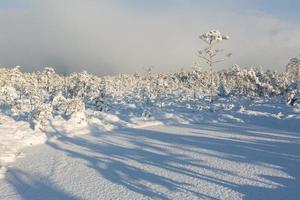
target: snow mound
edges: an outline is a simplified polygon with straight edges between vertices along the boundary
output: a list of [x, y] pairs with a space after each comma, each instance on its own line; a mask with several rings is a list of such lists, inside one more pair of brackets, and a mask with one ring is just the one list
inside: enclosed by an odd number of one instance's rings
[[29, 146], [43, 144], [47, 139], [45, 133], [39, 130], [34, 130], [31, 128], [29, 123], [20, 121], [16, 121], [4, 115], [0, 114], [0, 153], [0, 178], [3, 178], [9, 164], [15, 161], [17, 157], [22, 156], [21, 150]]

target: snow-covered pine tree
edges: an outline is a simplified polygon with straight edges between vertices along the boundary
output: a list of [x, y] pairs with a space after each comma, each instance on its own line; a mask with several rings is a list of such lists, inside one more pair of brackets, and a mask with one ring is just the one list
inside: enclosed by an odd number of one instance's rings
[[219, 86], [217, 90], [218, 92], [218, 96], [223, 97], [228, 97], [229, 93], [225, 86], [224, 81], [221, 81], [221, 84], [220, 82]]
[[291, 58], [286, 66], [286, 71], [290, 80], [291, 81], [295, 81], [300, 80], [300, 58], [294, 57], [296, 58]]
[[[225, 61], [225, 58], [217, 58], [223, 51], [222, 49], [218, 49], [214, 48], [216, 44], [224, 40], [228, 40], [230, 38], [229, 37], [224, 35], [218, 30], [212, 30], [199, 36], [199, 38], [207, 44], [207, 47], [202, 50], [199, 50], [198, 53], [199, 58], [201, 58], [207, 65], [208, 63], [210, 74], [210, 103], [212, 103], [213, 99], [214, 82], [213, 81], [213, 69], [215, 64], [220, 62]], [[232, 53], [230, 53], [226, 55], [226, 57], [230, 57]]]

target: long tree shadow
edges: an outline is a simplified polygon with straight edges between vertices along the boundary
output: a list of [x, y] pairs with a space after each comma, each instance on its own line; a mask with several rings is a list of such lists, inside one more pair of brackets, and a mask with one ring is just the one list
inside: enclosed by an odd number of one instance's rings
[[[268, 134], [258, 127], [247, 128], [239, 126], [230, 126], [226, 124], [202, 124], [194, 127], [201, 128], [198, 132], [183, 125], [178, 127], [187, 132], [168, 132], [159, 130], [127, 129], [104, 133], [95, 133], [94, 126], [91, 135], [82, 137], [67, 137], [60, 133], [60, 140], [64, 145], [57, 142], [48, 141], [48, 145], [58, 150], [66, 152], [69, 156], [85, 160], [90, 168], [94, 169], [104, 178], [115, 184], [120, 185], [133, 192], [155, 199], [170, 199], [167, 194], [154, 190], [152, 186], [158, 186], [168, 192], [189, 192], [198, 198], [205, 198], [214, 199], [215, 197], [200, 191], [188, 181], [178, 177], [188, 177], [218, 185], [243, 194], [246, 199], [257, 199], [264, 198], [281, 199], [285, 197], [294, 198], [293, 194], [299, 194], [300, 179], [300, 173], [298, 169], [300, 165], [300, 151], [299, 138], [295, 134], [283, 136], [280, 132]], [[258, 172], [257, 176], [245, 176], [229, 168], [213, 166], [201, 157], [242, 163], [279, 170], [288, 174], [291, 178], [265, 175]], [[165, 171], [178, 175], [177, 178], [168, 177], [160, 172]], [[248, 182], [253, 184], [241, 184], [234, 178]], [[216, 176], [204, 173], [208, 171], [221, 176]], [[224, 134], [216, 135], [210, 133], [222, 132]], [[188, 153], [194, 153], [196, 157], [190, 157]], [[80, 152], [73, 147], [80, 147]], [[269, 183], [273, 187], [266, 187]], [[234, 179], [223, 178], [227, 176]]]
[[[219, 151], [226, 154], [226, 159], [237, 161], [241, 163], [248, 163], [252, 164], [274, 166], [275, 169], [279, 169], [289, 175], [292, 178], [281, 177], [266, 175], [261, 175], [259, 176], [265, 179], [274, 182], [282, 187], [270, 188], [263, 188], [250, 185], [238, 185], [237, 191], [245, 194], [245, 199], [298, 199], [300, 191], [300, 172], [299, 168], [300, 164], [300, 133], [279, 130], [277, 129], [264, 128], [259, 126], [246, 126], [243, 124], [222, 123], [216, 124], [210, 124], [206, 123], [201, 125], [201, 130], [192, 133], [201, 135], [200, 140], [210, 141], [208, 145], [207, 142], [204, 147], [212, 150]], [[216, 133], [214, 139], [210, 137], [207, 131]], [[222, 135], [217, 133], [225, 133], [229, 135], [227, 136]], [[247, 136], [243, 139], [240, 139], [241, 136]], [[186, 127], [188, 126], [182, 125], [180, 127]], [[195, 124], [195, 128], [200, 126]]]
[[[126, 147], [99, 139], [95, 138], [94, 142], [81, 138], [77, 138], [61, 137], [59, 140], [72, 146], [71, 147], [75, 145], [86, 150], [87, 151], [74, 151], [73, 148], [65, 148], [54, 142], [48, 142], [49, 145], [58, 150], [61, 150], [68, 153], [69, 156], [82, 159], [88, 162], [88, 167], [92, 168], [98, 171], [101, 176], [113, 183], [123, 186], [132, 191], [154, 199], [171, 199], [158, 191], [154, 191], [147, 184], [155, 185], [170, 191], [185, 191], [184, 186], [188, 186], [190, 184], [183, 181], [171, 179], [171, 178], [156, 174], [157, 173], [130, 164], [132, 160], [141, 164], [146, 164], [160, 168], [170, 170], [176, 173], [181, 173], [193, 177], [198, 176], [197, 174], [190, 170], [179, 167], [174, 167], [171, 163], [191, 164], [189, 160], [185, 160], [182, 156], [177, 158], [175, 154], [172, 157], [167, 151], [166, 154], [154, 153], [136, 146], [134, 148]], [[190, 190], [191, 193], [200, 198], [207, 197], [214, 199], [209, 196], [196, 191]], [[193, 164], [193, 165], [200, 167], [206, 167], [205, 165]], [[210, 180], [218, 183], [217, 180]]]
[[[33, 176], [23, 171], [14, 169], [15, 170], [10, 170], [8, 175], [6, 178], [7, 182], [11, 185], [12, 185], [15, 190], [16, 194], [14, 195], [20, 196], [22, 199], [27, 200], [41, 200], [45, 199], [58, 200], [73, 200], [77, 199], [77, 198], [55, 186], [54, 185], [53, 183], [49, 182], [49, 180], [45, 181], [42, 180], [46, 179], [45, 180], [47, 179], [41, 175], [37, 175], [33, 177]], [[2, 196], [2, 198], [0, 193], [0, 199], [4, 198], [5, 199], [10, 199], [10, 198], [14, 199], [12, 196], [8, 197]]]

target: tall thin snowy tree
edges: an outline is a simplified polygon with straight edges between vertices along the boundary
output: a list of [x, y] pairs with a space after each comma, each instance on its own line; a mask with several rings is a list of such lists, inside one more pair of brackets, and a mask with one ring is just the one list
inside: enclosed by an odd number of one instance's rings
[[[213, 69], [216, 63], [222, 62], [226, 60], [226, 58], [218, 58], [218, 54], [219, 56], [223, 51], [223, 49], [219, 49], [215, 48], [215, 45], [224, 40], [228, 40], [230, 38], [227, 36], [222, 35], [220, 31], [218, 30], [212, 30], [199, 36], [199, 38], [207, 44], [207, 47], [202, 50], [198, 50], [198, 56], [208, 64], [210, 73], [210, 103], [212, 103], [213, 99]], [[225, 56], [229, 58], [232, 54], [230, 53]]]

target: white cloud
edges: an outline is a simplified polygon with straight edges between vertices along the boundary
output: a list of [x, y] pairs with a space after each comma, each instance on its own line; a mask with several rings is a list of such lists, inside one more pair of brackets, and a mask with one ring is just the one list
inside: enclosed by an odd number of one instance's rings
[[20, 65], [27, 69], [35, 69], [47, 65], [55, 66], [60, 71], [71, 71], [83, 69], [100, 73], [141, 71], [143, 67], [154, 65], [156, 69], [165, 71], [181, 67], [190, 67], [196, 59], [196, 51], [203, 45], [197, 36], [213, 27], [219, 29], [231, 36], [231, 40], [224, 42], [223, 47], [234, 54], [231, 60], [219, 67], [224, 67], [237, 63], [243, 66], [256, 65], [261, 64], [273, 69], [282, 68], [289, 58], [298, 54], [300, 50], [300, 30], [298, 22], [288, 22], [260, 13], [249, 10], [239, 10], [235, 7], [220, 5], [216, 7], [192, 3], [192, 1], [176, 1], [170, 8], [157, 9], [153, 8], [143, 11], [141, 7], [136, 8], [117, 1], [77, 0], [57, 0], [45, 1], [31, 0], [31, 7], [27, 10], [18, 10], [0, 11], [0, 24], [2, 28], [0, 35], [0, 64], [9, 66]]

